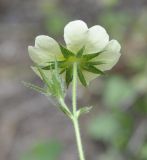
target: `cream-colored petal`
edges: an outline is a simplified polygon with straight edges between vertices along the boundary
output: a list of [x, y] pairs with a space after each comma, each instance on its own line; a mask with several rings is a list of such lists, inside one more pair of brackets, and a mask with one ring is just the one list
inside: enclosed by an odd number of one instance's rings
[[56, 59], [58, 60], [59, 57], [63, 57], [62, 56], [58, 43], [52, 38], [48, 36], [42, 35], [38, 36], [37, 36], [35, 40], [35, 47], [31, 46], [28, 47], [28, 51], [31, 58], [34, 62], [40, 65], [44, 65], [45, 63]]
[[80, 20], [77, 20], [70, 22], [65, 26], [64, 31], [64, 39], [66, 43], [68, 49], [73, 50], [71, 51], [76, 52], [80, 49], [85, 45], [85, 40], [86, 42], [87, 36], [88, 28], [86, 23]]
[[110, 70], [118, 61], [121, 55], [120, 52], [121, 47], [119, 43], [117, 43], [119, 42], [115, 40], [111, 40], [108, 45], [104, 48], [104, 52], [103, 52], [96, 58], [94, 59], [102, 62], [105, 64], [102, 64], [96, 67], [99, 67], [97, 68], [103, 71], [108, 70]]
[[54, 58], [53, 54], [48, 54], [50, 53], [46, 50], [40, 48], [32, 47], [34, 46], [29, 46], [28, 49], [29, 55], [32, 60], [33, 61], [38, 64], [41, 65], [43, 65], [50, 61], [54, 59]]
[[48, 51], [48, 52], [52, 54], [57, 55], [61, 53], [58, 43], [52, 38], [48, 36], [42, 35], [40, 35], [36, 37], [35, 42], [35, 47], [40, 48], [41, 48]]
[[53, 53], [45, 49], [41, 48], [33, 47], [34, 46], [29, 46], [28, 49], [29, 55], [32, 60], [33, 61], [38, 64], [41, 65], [45, 65], [47, 62], [57, 60], [62, 60], [63, 58], [62, 54], [59, 54]]
[[97, 25], [95, 26], [94, 26], [90, 28], [89, 29], [88, 34], [87, 41], [85, 45], [85, 53], [89, 54], [91, 53], [95, 53], [100, 51], [108, 44], [109, 40], [109, 36], [106, 31], [102, 26]]

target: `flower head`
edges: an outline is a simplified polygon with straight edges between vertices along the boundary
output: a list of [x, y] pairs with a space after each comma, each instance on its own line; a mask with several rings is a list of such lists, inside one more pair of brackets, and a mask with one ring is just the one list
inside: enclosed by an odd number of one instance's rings
[[55, 69], [55, 61], [59, 62], [58, 63], [58, 67], [60, 71], [60, 75], [64, 73], [67, 84], [69, 84], [72, 80], [73, 76], [72, 72], [73, 68], [73, 63], [77, 63], [78, 69], [78, 77], [82, 84], [86, 86], [89, 82], [98, 76], [104, 73], [104, 71], [109, 70], [116, 64], [119, 59], [120, 55], [120, 51], [121, 47], [117, 40], [113, 40], [109, 41], [109, 36], [104, 28], [98, 25], [88, 28], [86, 23], [80, 20], [76, 20], [69, 23], [65, 26], [64, 31], [64, 39], [67, 47], [65, 47], [57, 43], [53, 38], [43, 35], [37, 36], [35, 42], [35, 46], [29, 46], [28, 51], [29, 49], [29, 54], [31, 58], [36, 64], [40, 66], [45, 74], [49, 74], [51, 69]]

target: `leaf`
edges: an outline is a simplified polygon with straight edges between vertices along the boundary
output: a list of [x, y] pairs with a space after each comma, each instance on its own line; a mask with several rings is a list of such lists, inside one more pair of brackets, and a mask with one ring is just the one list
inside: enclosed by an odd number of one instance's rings
[[67, 68], [66, 69], [66, 81], [67, 87], [68, 87], [73, 78], [73, 67], [71, 66]]
[[71, 119], [72, 119], [72, 115], [71, 112], [68, 111], [65, 107], [61, 106], [60, 107], [61, 111]]
[[84, 53], [85, 47], [83, 47], [78, 51], [76, 56], [78, 57], [82, 57], [83, 53]]
[[34, 90], [40, 93], [45, 94], [48, 92], [44, 91], [46, 90], [33, 84], [29, 83], [22, 81], [24, 82], [22, 82], [24, 86]]
[[49, 89], [50, 87], [50, 83], [48, 79], [42, 70], [37, 64], [36, 66], [44, 82], [47, 86]]
[[57, 97], [59, 98], [60, 97], [64, 98], [65, 94], [64, 85], [59, 73], [58, 69], [58, 65], [56, 61], [55, 62], [55, 70], [52, 71], [52, 75], [50, 85], [52, 90], [52, 94]]
[[84, 107], [80, 109], [77, 111], [77, 115], [78, 117], [83, 114], [89, 113], [92, 108], [92, 106], [88, 107]]
[[87, 64], [88, 65], [83, 66], [83, 69], [89, 72], [91, 72], [97, 74], [104, 74], [104, 72], [103, 72], [95, 67], [95, 66]]
[[85, 60], [90, 60], [98, 56], [99, 56], [99, 54], [105, 51], [100, 51], [102, 52], [95, 53], [83, 55], [83, 58], [87, 59]]
[[61, 79], [59, 74], [58, 71], [58, 65], [56, 61], [55, 62], [55, 69], [50, 71], [52, 72], [50, 73], [52, 73], [50, 79], [48, 79], [42, 70], [39, 66], [37, 66], [38, 70], [40, 73], [44, 82], [47, 86], [47, 89], [48, 91], [51, 95], [57, 97], [55, 98], [63, 97], [65, 96], [64, 87], [64, 86]]
[[79, 66], [77, 70], [79, 79], [84, 86], [86, 87], [87, 85], [87, 83], [83, 74], [80, 68], [79, 69]]
[[75, 56], [74, 53], [73, 53], [69, 50], [60, 44], [59, 44], [61, 51], [64, 57], [65, 58], [69, 58], [71, 56]]

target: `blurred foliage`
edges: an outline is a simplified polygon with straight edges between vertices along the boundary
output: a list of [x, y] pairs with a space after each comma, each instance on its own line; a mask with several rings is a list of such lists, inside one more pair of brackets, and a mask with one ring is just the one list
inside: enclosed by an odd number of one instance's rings
[[53, 141], [48, 141], [41, 143], [36, 144], [31, 150], [24, 154], [20, 160], [58, 160], [59, 158], [60, 153], [61, 155], [62, 149], [61, 144], [59, 142], [55, 141], [51, 140]]
[[114, 37], [120, 41], [122, 41], [132, 19], [132, 15], [128, 12], [119, 12], [115, 10], [108, 10], [104, 12], [99, 18], [99, 23], [103, 26], [108, 30], [111, 37]]
[[147, 158], [147, 144], [145, 144], [142, 148], [140, 152], [140, 156], [141, 160], [146, 160]]
[[[139, 126], [137, 126], [137, 119], [135, 119], [136, 115], [138, 117], [145, 118], [147, 113], [147, 99], [146, 95], [143, 96], [139, 94], [137, 89], [131, 85], [131, 81], [126, 80], [120, 76], [114, 76], [108, 78], [105, 82], [104, 86], [103, 98], [105, 106], [105, 111], [104, 111], [93, 118], [89, 124], [88, 131], [91, 138], [97, 141], [101, 141], [105, 143], [108, 147], [108, 149], [100, 159], [104, 160], [111, 159], [116, 160], [123, 159], [127, 159], [123, 156], [128, 154], [130, 159], [128, 160], [145, 160], [146, 158], [146, 143], [140, 139], [144, 139], [147, 135], [147, 133], [145, 133], [143, 137], [139, 138], [138, 136], [142, 136], [141, 135], [137, 135], [137, 140], [141, 141], [141, 146], [142, 148], [140, 154], [138, 154], [138, 150], [135, 150], [135, 152], [130, 152], [129, 143], [133, 143], [130, 141], [136, 141], [136, 137], [137, 131]], [[147, 126], [146, 129], [144, 128], [146, 130], [147, 130]], [[110, 151], [113, 150], [113, 152]], [[134, 151], [134, 146], [133, 149]]]
[[127, 143], [128, 140], [132, 131], [133, 125], [131, 116], [128, 114], [122, 113], [122, 112], [120, 113], [105, 113], [101, 115], [97, 115], [99, 116], [95, 118], [91, 121], [91, 123], [89, 127], [89, 132], [92, 137], [96, 140], [104, 141], [106, 143], [110, 144], [112, 149], [112, 147], [115, 148], [123, 149], [126, 147]]
[[135, 110], [137, 114], [138, 113], [142, 115], [143, 117], [143, 115], [146, 116], [147, 114], [147, 100], [146, 96], [144, 97], [145, 96], [141, 97], [140, 98], [137, 102], [136, 100], [136, 104], [134, 106], [134, 112]]
[[63, 12], [57, 11], [60, 13], [54, 13], [54, 12], [49, 16], [46, 17], [45, 23], [45, 27], [48, 32], [48, 33], [55, 34], [56, 32], [56, 36], [60, 34], [61, 36], [62, 30], [67, 22], [67, 19], [64, 17], [66, 17]]
[[107, 10], [109, 7], [113, 7], [117, 5], [119, 5], [117, 4], [121, 1], [119, 0], [99, 0], [100, 3], [102, 3], [103, 7], [107, 7]]
[[111, 150], [111, 148], [108, 152], [99, 156], [99, 160], [124, 160], [119, 152], [120, 151], [115, 150]]
[[46, 31], [50, 34], [52, 34], [57, 37], [61, 36], [63, 33], [63, 29], [64, 27], [67, 23], [69, 18], [65, 12], [59, 5], [57, 1], [48, 1], [50, 2], [43, 3], [42, 10], [42, 11], [44, 15], [44, 24]]
[[129, 101], [133, 101], [136, 97], [136, 93], [134, 88], [131, 83], [130, 83], [122, 77], [120, 76], [113, 76], [108, 79], [104, 89], [104, 95], [103, 99], [105, 104], [106, 104], [106, 106], [113, 108], [118, 108], [118, 106], [122, 105]]
[[[147, 86], [147, 77], [145, 65], [138, 65], [139, 69], [137, 70], [140, 71], [129, 77], [125, 78], [125, 77], [118, 75], [111, 75], [106, 81], [104, 85], [103, 98], [103, 102], [105, 106], [106, 111], [99, 114], [93, 119], [91, 121], [88, 128], [89, 133], [92, 138], [97, 141], [102, 141], [108, 146], [108, 150], [105, 154], [101, 156], [100, 160], [105, 160], [109, 159], [118, 160], [126, 160], [126, 154], [129, 160], [146, 160], [147, 158], [146, 149], [147, 141], [143, 141], [147, 138], [147, 127], [143, 125], [143, 131], [138, 131], [144, 122], [147, 121], [147, 89], [145, 89]], [[139, 152], [138, 148], [142, 147], [141, 148], [140, 154], [136, 154]], [[136, 147], [132, 144], [138, 145], [140, 147]], [[131, 68], [132, 70], [135, 68]], [[141, 60], [144, 61], [144, 59]]]

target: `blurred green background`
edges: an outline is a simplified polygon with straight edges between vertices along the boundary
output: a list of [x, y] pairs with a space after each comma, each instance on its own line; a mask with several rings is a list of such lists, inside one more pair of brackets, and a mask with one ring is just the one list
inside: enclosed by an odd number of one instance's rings
[[[78, 93], [78, 100], [79, 106], [84, 105], [94, 105], [93, 110], [88, 114], [84, 116], [80, 119], [81, 129], [84, 147], [87, 160], [147, 160], [147, 0], [52, 0], [0, 0], [0, 160], [78, 160], [73, 127], [66, 117], [58, 110], [53, 101], [23, 86], [21, 80], [30, 81], [34, 83], [41, 84], [39, 78], [31, 71], [30, 67], [32, 63], [27, 53], [27, 45], [34, 45], [34, 38], [38, 35], [43, 34], [48, 35], [63, 43], [63, 30], [65, 25], [70, 21], [78, 19], [82, 19], [90, 26], [99, 24], [105, 27], [111, 38], [117, 39], [122, 44], [122, 55], [118, 64], [104, 76], [97, 79], [92, 82], [88, 89], [81, 87]], [[70, 88], [66, 97], [67, 103], [71, 103]]]

